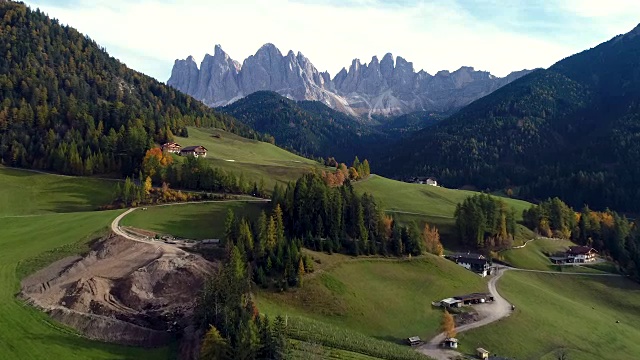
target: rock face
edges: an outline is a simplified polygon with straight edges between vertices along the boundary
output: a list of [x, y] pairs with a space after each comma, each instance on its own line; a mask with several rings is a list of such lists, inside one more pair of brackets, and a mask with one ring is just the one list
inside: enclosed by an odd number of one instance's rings
[[413, 64], [400, 57], [394, 58], [389, 52], [380, 61], [375, 55], [368, 64], [362, 64], [359, 59], [354, 59], [348, 70], [344, 67], [332, 80], [328, 72], [319, 72], [304, 54], [289, 51], [285, 56], [272, 44], [265, 44], [253, 55], [247, 58], [242, 65], [232, 59], [217, 45], [213, 56], [207, 54], [198, 69], [193, 57], [189, 56], [186, 60], [176, 60], [168, 84], [214, 107], [226, 105], [257, 91], [270, 90], [295, 100], [313, 100], [320, 101], [335, 109], [353, 115], [398, 115], [416, 111], [433, 111], [448, 112], [464, 106], [529, 73], [528, 70], [514, 72], [503, 78], [496, 77], [487, 72], [476, 71], [471, 67], [463, 67], [453, 72], [442, 71], [432, 76], [424, 71], [415, 72]]

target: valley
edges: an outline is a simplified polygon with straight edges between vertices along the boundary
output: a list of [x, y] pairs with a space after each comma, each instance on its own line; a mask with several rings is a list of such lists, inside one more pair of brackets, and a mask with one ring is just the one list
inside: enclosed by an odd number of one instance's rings
[[[285, 54], [269, 42], [240, 64], [218, 46], [198, 64], [193, 56], [176, 61], [166, 84], [148, 75], [148, 70], [179, 53], [207, 51], [202, 37], [183, 22], [195, 5], [150, 1], [142, 17], [136, 4], [115, 2], [107, 8], [91, 4], [47, 4], [44, 11], [14, 1], [0, 1], [0, 359], [360, 360], [453, 360], [477, 358], [496, 360], [549, 360], [636, 359], [640, 356], [640, 245], [638, 171], [640, 68], [640, 27], [612, 38], [611, 29], [602, 30], [610, 40], [565, 58], [545, 47], [551, 40], [532, 43], [506, 28], [488, 38], [440, 30], [437, 37], [411, 38], [411, 18], [426, 28], [436, 19], [473, 24], [478, 33], [497, 20], [482, 16], [466, 19], [467, 5], [429, 17], [432, 6], [404, 4], [270, 4], [259, 12], [253, 3], [240, 14], [228, 13], [228, 4], [199, 4], [201, 13], [215, 9], [207, 24], [206, 36], [244, 38], [242, 32], [222, 27], [224, 21], [241, 17], [260, 30], [230, 49], [241, 52], [268, 41], [301, 38], [304, 42], [282, 41], [287, 47], [313, 46], [323, 50], [312, 53], [323, 65], [386, 49], [425, 56], [414, 64], [390, 53], [365, 63], [357, 58], [333, 76], [316, 68], [302, 52]], [[348, 43], [350, 33], [332, 37], [331, 43], [314, 40], [342, 26], [335, 14], [358, 10], [349, 26], [371, 30], [366, 39]], [[108, 36], [76, 31], [78, 13], [91, 29], [96, 8], [113, 27]], [[126, 28], [123, 13], [135, 15], [140, 27], [115, 46], [113, 41]], [[500, 73], [501, 77], [465, 65], [461, 53]], [[426, 63], [441, 70], [444, 58], [453, 71], [415, 71]], [[548, 68], [510, 72], [524, 64], [543, 64], [545, 55]], [[515, 61], [534, 45], [540, 47], [530, 62]], [[173, 36], [157, 23], [181, 29], [180, 48]], [[306, 26], [319, 18], [330, 25], [320, 31]], [[396, 29], [383, 37], [372, 29], [387, 29], [387, 20]], [[274, 12], [298, 15], [277, 22]], [[495, 42], [505, 49], [504, 53], [486, 45]], [[364, 26], [372, 14], [385, 15]], [[270, 19], [260, 28], [260, 15]], [[436, 46], [442, 36], [448, 46]]]

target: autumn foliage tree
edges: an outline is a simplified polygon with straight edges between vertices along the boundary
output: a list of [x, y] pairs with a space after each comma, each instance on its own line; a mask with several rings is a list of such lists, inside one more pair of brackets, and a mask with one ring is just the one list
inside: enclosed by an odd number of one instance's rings
[[454, 338], [457, 334], [456, 330], [455, 329], [455, 322], [453, 317], [446, 309], [445, 311], [442, 320], [442, 330], [446, 335], [446, 336], [450, 338]]
[[431, 227], [429, 224], [425, 224], [422, 235], [423, 241], [425, 246], [424, 247], [427, 252], [440, 256], [444, 255], [444, 250], [440, 240], [439, 230], [435, 226]]

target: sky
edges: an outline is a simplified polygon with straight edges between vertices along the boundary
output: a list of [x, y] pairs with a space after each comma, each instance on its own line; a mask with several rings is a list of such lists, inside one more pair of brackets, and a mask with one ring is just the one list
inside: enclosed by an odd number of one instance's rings
[[164, 82], [169, 78], [174, 61], [192, 55], [199, 64], [206, 53], [213, 53], [215, 44], [219, 44], [232, 58], [241, 62], [266, 43], [273, 43], [285, 54], [290, 50], [303, 53], [321, 71], [329, 71], [332, 76], [356, 58], [367, 64], [375, 54], [380, 59], [388, 52], [414, 63], [416, 71], [423, 69], [431, 74], [441, 70], [453, 71], [463, 66], [470, 66], [502, 77], [515, 70], [548, 67], [561, 59], [632, 30], [640, 21], [640, 1], [635, 0], [393, 0], [124, 0], [25, 0], [30, 7], [37, 8], [86, 34], [130, 67]]

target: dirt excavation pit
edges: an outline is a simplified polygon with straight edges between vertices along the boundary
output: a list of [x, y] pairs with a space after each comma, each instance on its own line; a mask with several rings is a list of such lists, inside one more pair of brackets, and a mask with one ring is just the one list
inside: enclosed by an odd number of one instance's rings
[[70, 257], [57, 262], [23, 280], [21, 296], [31, 304], [44, 310], [57, 320], [76, 329], [89, 338], [128, 345], [151, 347], [162, 346], [189, 324], [198, 294], [208, 274], [213, 272], [215, 265], [198, 255], [192, 254], [173, 246], [132, 241], [116, 235], [112, 235], [93, 243], [90, 253], [83, 257]]

